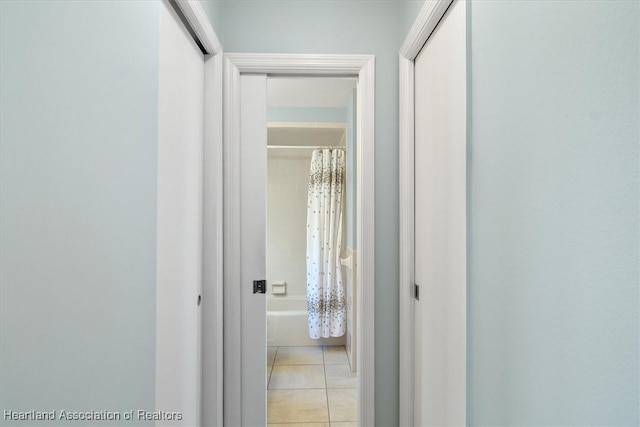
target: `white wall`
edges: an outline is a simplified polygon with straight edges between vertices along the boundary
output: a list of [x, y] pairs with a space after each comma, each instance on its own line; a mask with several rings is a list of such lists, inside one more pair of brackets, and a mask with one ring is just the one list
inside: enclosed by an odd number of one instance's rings
[[[306, 297], [306, 246], [308, 190], [309, 174], [312, 150], [300, 149], [269, 149], [267, 161], [268, 200], [267, 205], [267, 280], [269, 285], [268, 294], [272, 297], [271, 285], [274, 281], [287, 283], [287, 296], [297, 296]], [[343, 254], [346, 254], [346, 243], [347, 229], [345, 212], [343, 212]], [[346, 286], [347, 273], [343, 272], [343, 280]]]
[[267, 202], [267, 244], [266, 255], [268, 293], [271, 297], [271, 284], [275, 281], [287, 281], [287, 296], [306, 296], [306, 243], [307, 199], [311, 150], [291, 149], [269, 149], [267, 164], [268, 187]]

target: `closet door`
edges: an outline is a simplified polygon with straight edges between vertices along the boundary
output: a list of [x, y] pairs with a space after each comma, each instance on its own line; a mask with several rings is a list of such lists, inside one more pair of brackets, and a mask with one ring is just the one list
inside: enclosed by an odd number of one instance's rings
[[415, 305], [415, 426], [465, 426], [466, 324], [466, 70], [466, 6], [464, 1], [455, 1], [451, 6], [415, 60], [415, 280], [420, 289]]
[[182, 412], [182, 420], [168, 419], [156, 422], [156, 426], [200, 426], [201, 372], [201, 310], [199, 297], [202, 291], [202, 263], [204, 96], [204, 59], [202, 53], [170, 4], [163, 1], [160, 6], [158, 118], [157, 220], [156, 347], [156, 410]]

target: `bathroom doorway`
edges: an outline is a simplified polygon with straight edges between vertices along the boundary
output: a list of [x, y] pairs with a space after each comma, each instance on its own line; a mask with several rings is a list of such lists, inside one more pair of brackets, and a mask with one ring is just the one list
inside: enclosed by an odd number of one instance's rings
[[224, 425], [267, 425], [267, 287], [266, 279], [267, 137], [267, 77], [325, 77], [338, 78], [351, 77], [357, 79], [356, 138], [356, 234], [357, 297], [355, 301], [356, 359], [356, 401], [357, 423], [361, 425], [375, 425], [375, 227], [374, 219], [375, 203], [375, 162], [374, 141], [375, 119], [375, 57], [371, 55], [323, 55], [226, 53], [225, 57], [224, 198]]
[[357, 79], [334, 77], [267, 77], [267, 199], [266, 228], [267, 383], [267, 425], [286, 423], [322, 423], [340, 426], [357, 425], [357, 354], [356, 302], [357, 298], [356, 237], [356, 155]]

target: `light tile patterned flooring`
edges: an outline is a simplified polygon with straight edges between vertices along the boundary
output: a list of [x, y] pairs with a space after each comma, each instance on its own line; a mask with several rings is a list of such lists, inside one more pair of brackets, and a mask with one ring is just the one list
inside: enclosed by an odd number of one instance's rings
[[356, 373], [350, 370], [346, 352], [344, 346], [333, 346], [331, 347], [268, 347], [267, 358], [267, 370], [269, 376], [267, 398], [268, 402], [267, 417], [269, 427], [295, 427], [302, 426], [325, 427], [356, 427]]

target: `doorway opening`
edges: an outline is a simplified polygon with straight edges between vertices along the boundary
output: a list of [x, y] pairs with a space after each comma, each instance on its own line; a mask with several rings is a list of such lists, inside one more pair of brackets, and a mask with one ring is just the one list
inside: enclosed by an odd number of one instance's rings
[[355, 261], [357, 248], [356, 181], [357, 105], [357, 78], [325, 77], [276, 77], [267, 77], [267, 204], [266, 227], [267, 335], [267, 423], [355, 423], [357, 419], [357, 329], [356, 325], [357, 271]]
[[356, 408], [358, 425], [375, 425], [375, 229], [374, 225], [375, 197], [375, 152], [374, 148], [375, 112], [375, 57], [368, 55], [241, 54], [228, 52], [225, 57], [224, 192], [224, 391], [224, 425], [267, 425], [267, 292], [266, 273], [267, 119], [267, 77], [349, 77], [357, 79], [356, 104], [356, 152], [357, 166], [354, 174], [356, 183], [357, 247], [355, 263], [358, 272], [356, 280], [357, 296], [355, 303], [357, 390]]

